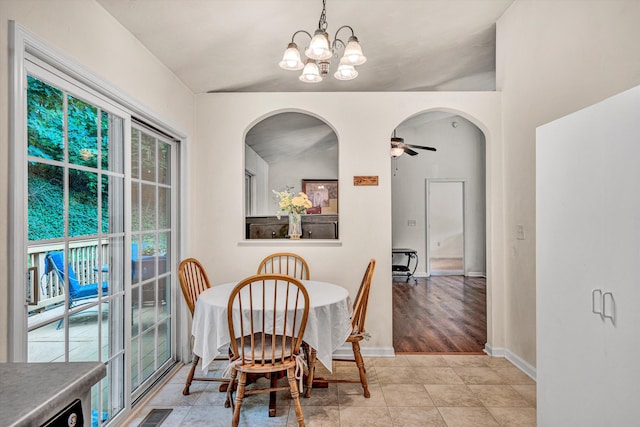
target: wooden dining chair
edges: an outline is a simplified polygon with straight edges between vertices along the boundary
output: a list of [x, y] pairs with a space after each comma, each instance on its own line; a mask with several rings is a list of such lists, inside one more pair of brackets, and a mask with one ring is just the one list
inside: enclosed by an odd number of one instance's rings
[[[365, 399], [370, 397], [366, 375], [366, 371], [359, 344], [364, 338], [368, 338], [365, 328], [365, 323], [370, 289], [376, 261], [371, 259], [366, 269], [353, 305], [353, 311], [351, 320], [352, 330], [346, 341], [352, 344], [352, 348], [354, 355], [354, 359], [344, 359], [334, 358], [333, 361], [343, 361], [354, 362], [358, 368], [360, 380], [335, 379], [331, 380], [326, 380], [326, 382], [361, 383], [364, 393]], [[312, 352], [309, 364], [309, 374], [307, 378], [307, 385], [305, 397], [310, 397], [313, 381], [313, 368], [315, 365], [315, 353]]]
[[[210, 288], [210, 283], [205, 270], [201, 263], [196, 258], [186, 258], [179, 265], [178, 274], [182, 292], [192, 317], [193, 317], [196, 302], [200, 294], [205, 290]], [[194, 352], [191, 368], [187, 377], [185, 387], [183, 390], [183, 395], [189, 395], [189, 389], [192, 381], [212, 381], [228, 383], [228, 379], [209, 377], [194, 377], [195, 371], [200, 358]]]
[[290, 276], [300, 280], [309, 280], [310, 276], [308, 264], [301, 256], [294, 253], [281, 252], [272, 254], [264, 258], [260, 263], [258, 269], [257, 274], [282, 274]]
[[[227, 392], [227, 401], [232, 403], [233, 408], [232, 427], [238, 426], [241, 408], [244, 396], [262, 392], [272, 392], [289, 389], [294, 402], [298, 425], [305, 426], [300, 400], [297, 379], [302, 379], [303, 363], [301, 356], [301, 344], [307, 321], [309, 310], [309, 297], [307, 291], [301, 282], [292, 277], [279, 274], [259, 274], [247, 278], [240, 282], [231, 293], [228, 302], [228, 320], [231, 343], [231, 382]], [[245, 389], [248, 375], [269, 375], [273, 378], [280, 372], [287, 372], [288, 386], [278, 386], [270, 382], [270, 387], [250, 390]], [[235, 405], [233, 404], [232, 395], [236, 391]]]

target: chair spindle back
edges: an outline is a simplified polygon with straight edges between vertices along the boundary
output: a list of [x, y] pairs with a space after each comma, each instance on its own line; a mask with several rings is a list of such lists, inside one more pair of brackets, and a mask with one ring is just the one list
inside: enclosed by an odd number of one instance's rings
[[210, 287], [210, 282], [203, 266], [196, 258], [187, 258], [180, 263], [178, 273], [182, 291], [183, 294], [192, 316], [193, 316], [196, 302], [198, 297], [202, 292]]
[[263, 259], [259, 265], [257, 273], [260, 274], [281, 274], [293, 277], [300, 280], [309, 280], [310, 276], [308, 264], [301, 256], [293, 253], [282, 252], [272, 254]]

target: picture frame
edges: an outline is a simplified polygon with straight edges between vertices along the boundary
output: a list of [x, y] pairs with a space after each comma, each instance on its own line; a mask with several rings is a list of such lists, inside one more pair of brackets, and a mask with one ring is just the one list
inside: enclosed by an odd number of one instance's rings
[[312, 203], [312, 207], [307, 209], [307, 214], [338, 214], [338, 179], [302, 179], [302, 191], [306, 194]]

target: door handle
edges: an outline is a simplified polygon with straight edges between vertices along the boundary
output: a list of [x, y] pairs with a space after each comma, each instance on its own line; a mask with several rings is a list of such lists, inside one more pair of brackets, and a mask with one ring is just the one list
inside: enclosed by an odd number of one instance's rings
[[592, 290], [592, 313], [597, 314], [598, 314], [603, 317], [603, 293], [601, 289], [596, 289]]
[[[606, 292], [602, 294], [602, 316], [605, 318], [609, 318], [615, 325], [616, 308], [615, 301], [612, 292]], [[609, 305], [606, 301], [610, 301]], [[609, 310], [606, 309], [609, 307]]]

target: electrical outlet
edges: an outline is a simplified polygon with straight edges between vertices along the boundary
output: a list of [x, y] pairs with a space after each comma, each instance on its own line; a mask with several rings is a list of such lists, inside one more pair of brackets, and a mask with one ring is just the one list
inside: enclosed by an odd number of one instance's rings
[[516, 227], [516, 238], [519, 240], [525, 240], [525, 232], [524, 227], [522, 224], [518, 224]]
[[416, 225], [416, 220], [408, 220], [407, 222], [409, 227], [415, 227]]

